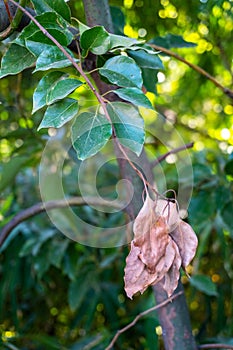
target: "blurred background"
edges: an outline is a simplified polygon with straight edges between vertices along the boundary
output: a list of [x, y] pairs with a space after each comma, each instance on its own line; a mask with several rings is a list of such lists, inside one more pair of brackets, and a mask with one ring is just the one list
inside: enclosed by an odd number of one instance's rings
[[[115, 332], [131, 321], [137, 314], [154, 305], [154, 295], [150, 289], [141, 296], [136, 296], [133, 301], [127, 299], [123, 287], [123, 276], [128, 246], [108, 249], [91, 248], [67, 239], [51, 223], [46, 214], [42, 213], [16, 227], [0, 249], [0, 343], [2, 349], [92, 349], [101, 350], [109, 343]], [[165, 145], [154, 137], [161, 128], [170, 141], [170, 147], [178, 147], [174, 131], [178, 132], [185, 143], [194, 142], [194, 147], [188, 152], [192, 160], [194, 183], [192, 199], [190, 203], [188, 219], [198, 236], [199, 244], [196, 256], [188, 271], [192, 277], [182, 276], [194, 334], [198, 342], [223, 342], [233, 345], [233, 125], [233, 101], [209, 80], [177, 59], [161, 53], [162, 67], [156, 69], [145, 68], [143, 74], [148, 75], [147, 94], [158, 114], [143, 110], [147, 130], [146, 149], [151, 161], [167, 152]], [[205, 70], [223, 86], [232, 89], [233, 2], [229, 0], [172, 1], [166, 0], [117, 0], [109, 1], [116, 31], [131, 37], [144, 39], [158, 45], [165, 47]], [[36, 130], [42, 118], [41, 111], [31, 116], [33, 91], [41, 77], [40, 72], [32, 75], [32, 69], [27, 69], [18, 75], [6, 77], [0, 80], [0, 115], [1, 127], [0, 150], [0, 223], [2, 227], [19, 212], [41, 201], [38, 182], [39, 166], [43, 150], [53, 130]], [[130, 330], [120, 336], [114, 349], [128, 350], [133, 349], [161, 349], [161, 329], [155, 311], [141, 320]], [[125, 221], [123, 213], [112, 215], [99, 212], [88, 206], [73, 208], [82, 219], [98, 227], [101, 222], [109, 228]], [[97, 189], [111, 198], [116, 198], [115, 185], [119, 178], [119, 169], [115, 161], [106, 164], [97, 178]], [[80, 164], [70, 150], [70, 157], [66, 159], [63, 170], [63, 185], [66, 196], [78, 196], [77, 171]], [[160, 170], [154, 167], [155, 181], [160, 188], [160, 171], [165, 175], [167, 188], [178, 189], [178, 180], [175, 162], [182, 159], [182, 151], [160, 163]], [[84, 22], [85, 18], [82, 1], [70, 0], [69, 5], [73, 16]], [[89, 93], [84, 89], [79, 94], [80, 103], [85, 107], [91, 104]], [[0, 44], [0, 55], [5, 54], [6, 42]], [[62, 139], [64, 135], [58, 132], [57, 137]]]

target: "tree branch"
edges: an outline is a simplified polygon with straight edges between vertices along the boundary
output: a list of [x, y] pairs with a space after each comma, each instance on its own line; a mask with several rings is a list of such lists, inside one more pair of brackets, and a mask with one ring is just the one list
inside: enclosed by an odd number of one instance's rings
[[210, 74], [200, 67], [186, 60], [182, 57], [166, 48], [154, 44], [150, 44], [151, 47], [168, 55], [175, 58], [180, 61], [207, 78], [209, 80], [215, 84], [218, 88], [222, 90], [224, 94], [225, 94], [232, 99], [233, 99], [233, 90], [226, 88], [222, 85], [212, 76]]
[[[45, 211], [59, 208], [63, 208], [68, 206], [72, 206], [93, 205], [93, 206], [100, 205], [106, 205], [106, 200], [102, 200], [102, 199], [93, 197], [85, 198], [85, 200], [81, 197], [72, 197], [74, 198], [67, 199], [57, 200], [45, 202], [40, 202], [20, 212], [11, 220], [4, 226], [0, 235], [0, 248], [12, 230], [21, 223], [26, 220], [32, 217]], [[117, 209], [122, 210], [123, 203], [118, 203], [114, 201], [114, 203], [109, 200], [109, 206], [112, 206]]]
[[194, 142], [191, 142], [183, 146], [173, 149], [166, 153], [162, 155], [157, 158], [152, 162], [151, 163], [151, 167], [153, 168], [163, 161], [164, 160], [170, 155], [172, 154], [176, 154], [182, 151], [193, 147], [194, 146]]
[[199, 345], [198, 348], [201, 349], [233, 349], [233, 346], [228, 344], [224, 344], [220, 343], [222, 344], [209, 344]]
[[183, 291], [181, 291], [177, 293], [172, 295], [171, 297], [165, 300], [159, 304], [153, 307], [142, 312], [135, 317], [133, 321], [123, 328], [117, 331], [117, 332], [111, 342], [105, 349], [106, 350], [110, 350], [113, 346], [117, 340], [120, 335], [125, 332], [132, 327], [137, 323], [139, 319], [148, 314], [165, 306], [173, 300], [175, 299], [182, 294], [183, 294]]

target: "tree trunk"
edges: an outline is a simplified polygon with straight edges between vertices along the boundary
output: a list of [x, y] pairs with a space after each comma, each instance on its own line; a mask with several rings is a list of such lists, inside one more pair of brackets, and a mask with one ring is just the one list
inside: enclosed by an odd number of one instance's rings
[[[190, 319], [185, 297], [185, 295], [183, 294], [169, 304], [163, 307], [158, 310], [159, 321], [163, 331], [163, 335], [164, 345], [166, 350], [196, 350], [197, 348], [192, 333]], [[135, 218], [142, 205], [142, 197], [143, 185], [137, 174], [128, 163], [116, 144], [115, 147], [115, 151], [120, 169], [121, 177], [126, 179], [132, 183], [134, 190], [134, 195], [132, 200], [127, 209], [129, 215], [131, 219]], [[103, 25], [108, 30], [112, 32], [113, 24], [112, 26], [109, 7], [106, 0], [83, 0], [87, 22], [88, 26]], [[137, 162], [149, 182], [153, 183], [153, 176], [149, 162], [144, 151], [141, 155], [138, 159], [137, 157]], [[167, 295], [162, 287], [162, 283], [159, 283], [153, 287], [157, 304], [167, 299]], [[97, 86], [102, 94], [110, 89], [106, 84], [99, 81], [97, 77], [93, 76]], [[183, 291], [183, 286], [180, 281], [176, 291]], [[129, 151], [125, 149], [130, 158], [133, 156]]]

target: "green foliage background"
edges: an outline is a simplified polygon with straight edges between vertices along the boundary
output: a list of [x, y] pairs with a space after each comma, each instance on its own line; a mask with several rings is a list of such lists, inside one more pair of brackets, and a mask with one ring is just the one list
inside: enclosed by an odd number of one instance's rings
[[[117, 330], [131, 321], [136, 314], [155, 304], [151, 290], [129, 302], [126, 298], [123, 288], [123, 270], [128, 248], [99, 249], [83, 246], [67, 239], [53, 227], [44, 213], [16, 227], [1, 249], [0, 264], [0, 315], [1, 347], [19, 349], [103, 349]], [[192, 276], [190, 283], [186, 276], [182, 276], [190, 312], [193, 330], [198, 342], [217, 341], [233, 344], [233, 241], [233, 197], [232, 190], [233, 168], [233, 112], [232, 101], [207, 79], [177, 60], [160, 55], [165, 68], [158, 73], [157, 94], [147, 94], [157, 111], [171, 121], [187, 143], [195, 141], [194, 148], [189, 152], [192, 158], [194, 175], [194, 189], [188, 219], [198, 236], [199, 244], [197, 254], [189, 271]], [[232, 1], [179, 1], [126, 0], [122, 1], [110, 1], [115, 27], [130, 37], [141, 37], [169, 47], [187, 60], [205, 69], [225, 87], [232, 88], [232, 48], [233, 16]], [[49, 136], [46, 130], [37, 131], [42, 117], [41, 111], [31, 116], [33, 91], [43, 75], [39, 72], [32, 76], [29, 68], [16, 76], [9, 76], [0, 80], [0, 109], [1, 129], [0, 154], [1, 226], [7, 223], [16, 213], [40, 201], [38, 182], [38, 169], [42, 153]], [[156, 343], [158, 349], [161, 341], [159, 324], [155, 312], [139, 322], [134, 328], [120, 337], [115, 349], [155, 349]], [[78, 195], [76, 182], [74, 161], [70, 159], [64, 185], [68, 195]], [[114, 183], [118, 177], [117, 164], [110, 164], [99, 179], [98, 187]], [[105, 222], [111, 218], [100, 216], [89, 207], [75, 208], [82, 217], [91, 222]], [[168, 182], [168, 187], [176, 189], [176, 172], [173, 162], [163, 162], [162, 166]], [[169, 33], [182, 36], [186, 40], [196, 43], [195, 47], [179, 48], [179, 40], [175, 38], [172, 43], [161, 38]], [[84, 11], [81, 1], [69, 1], [72, 16], [84, 21]], [[147, 149], [157, 157], [167, 151], [162, 144], [148, 142]], [[148, 111], [145, 117], [147, 129], [157, 132]], [[82, 104], [88, 106], [90, 97], [84, 88], [82, 94]], [[161, 126], [172, 137], [172, 127], [168, 131], [165, 121]], [[115, 7], [120, 7], [125, 17], [125, 22]], [[5, 44], [0, 44], [0, 53], [4, 54]], [[114, 220], [123, 220], [121, 215]]]

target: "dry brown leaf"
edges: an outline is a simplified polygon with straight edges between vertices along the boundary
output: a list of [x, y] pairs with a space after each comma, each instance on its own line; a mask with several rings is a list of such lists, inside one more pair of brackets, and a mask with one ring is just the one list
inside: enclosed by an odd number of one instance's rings
[[184, 269], [188, 266], [195, 255], [198, 243], [198, 240], [196, 235], [191, 226], [187, 223], [181, 220], [179, 220], [179, 222], [175, 230], [173, 230], [170, 234], [170, 235], [175, 242], [177, 244], [182, 261], [182, 266]]
[[140, 253], [140, 258], [142, 261], [148, 268], [153, 274], [156, 268], [156, 265], [159, 261], [165, 254], [166, 248], [169, 242], [168, 227], [164, 218], [160, 217], [155, 221], [154, 220], [153, 225], [149, 226], [147, 232], [144, 232], [142, 236], [138, 238], [135, 238], [134, 242], [136, 246], [140, 247], [141, 252]]
[[175, 257], [173, 262], [170, 268], [165, 275], [164, 286], [164, 288], [168, 295], [169, 298], [173, 293], [177, 287], [180, 275], [181, 259], [178, 248], [175, 242], [171, 240], [172, 244], [172, 248], [173, 248], [175, 253]]
[[135, 238], [131, 243], [131, 249], [126, 261], [125, 274], [124, 278], [125, 284], [125, 290], [129, 299], [138, 292], [144, 293], [148, 286], [156, 284], [164, 277], [164, 289], [170, 297], [177, 287], [180, 274], [179, 270], [182, 264], [184, 268], [190, 263], [195, 254], [197, 243], [197, 238], [194, 232], [190, 226], [179, 218], [176, 204], [169, 201], [159, 199], [154, 201], [147, 195], [145, 202], [136, 219], [133, 226]]
[[131, 243], [131, 250], [126, 260], [125, 274], [124, 278], [125, 284], [125, 290], [128, 297], [132, 299], [132, 296], [138, 292], [141, 292], [141, 295], [147, 288], [147, 287], [164, 277], [156, 273], [150, 273], [146, 266], [139, 257], [140, 253], [140, 248], [135, 246], [133, 240]]

